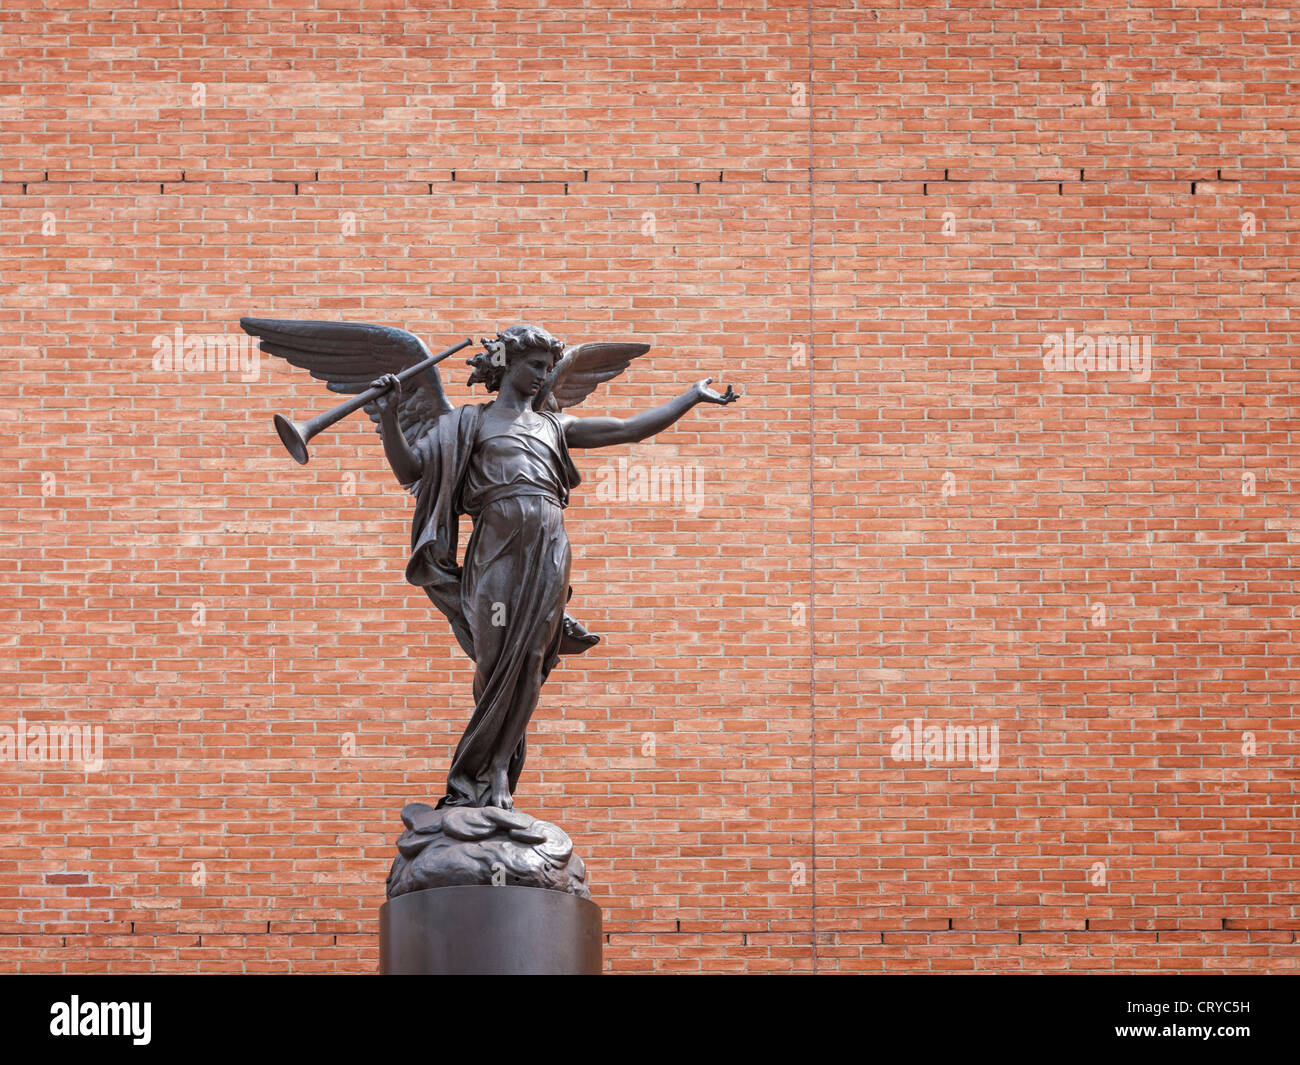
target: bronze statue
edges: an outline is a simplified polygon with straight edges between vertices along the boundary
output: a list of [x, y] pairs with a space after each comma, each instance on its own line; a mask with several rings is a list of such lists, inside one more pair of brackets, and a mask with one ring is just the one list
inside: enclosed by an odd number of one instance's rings
[[[467, 340], [435, 356], [410, 332], [377, 325], [243, 318], [240, 325], [267, 351], [309, 371], [336, 392], [355, 393], [356, 399], [302, 426], [277, 417], [280, 435], [297, 460], [305, 463], [307, 438], [361, 405], [376, 423], [393, 473], [416, 497], [407, 579], [422, 588], [448, 620], [460, 646], [475, 663], [474, 711], [457, 747], [437, 811], [416, 802], [403, 811], [408, 846], [398, 848], [410, 859], [440, 833], [466, 844], [502, 834], [562, 853], [568, 840], [553, 827], [513, 811], [513, 796], [526, 758], [525, 733], [545, 682], [561, 655], [582, 653], [599, 640], [567, 613], [571, 557], [562, 513], [580, 479], [569, 451], [639, 442], [669, 427], [698, 403], [728, 405], [740, 397], [729, 387], [719, 394], [708, 377], [659, 407], [622, 419], [606, 417], [577, 418], [566, 412], [648, 350], [648, 344], [597, 342], [567, 347], [543, 328], [520, 323], [482, 342], [484, 350], [470, 360], [469, 384], [482, 382], [495, 399], [454, 408], [446, 397], [435, 363], [469, 344]], [[444, 868], [405, 884], [400, 890], [452, 882], [472, 882], [479, 875]], [[474, 519], [462, 566], [457, 559], [458, 518], [463, 512]], [[456, 808], [478, 811], [448, 819]]]

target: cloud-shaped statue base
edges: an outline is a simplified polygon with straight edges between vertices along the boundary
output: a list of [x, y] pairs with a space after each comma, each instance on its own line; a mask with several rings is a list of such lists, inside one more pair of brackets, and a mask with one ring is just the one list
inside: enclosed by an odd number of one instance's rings
[[438, 810], [424, 803], [409, 803], [400, 814], [406, 829], [398, 839], [398, 853], [387, 880], [387, 898], [423, 889], [467, 885], [518, 885], [556, 890], [590, 900], [582, 859], [573, 854], [572, 840], [558, 827], [519, 811], [492, 807], [446, 807]]

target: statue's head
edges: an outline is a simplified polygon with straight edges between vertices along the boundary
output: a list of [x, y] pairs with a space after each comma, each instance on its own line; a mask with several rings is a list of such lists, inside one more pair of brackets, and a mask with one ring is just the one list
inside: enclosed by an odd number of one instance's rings
[[484, 340], [485, 350], [466, 362], [473, 368], [467, 384], [483, 383], [489, 392], [497, 392], [508, 374], [515, 373], [520, 377], [517, 383], [525, 394], [534, 394], [564, 349], [564, 343], [542, 327], [521, 323], [510, 327], [497, 335], [494, 340]]

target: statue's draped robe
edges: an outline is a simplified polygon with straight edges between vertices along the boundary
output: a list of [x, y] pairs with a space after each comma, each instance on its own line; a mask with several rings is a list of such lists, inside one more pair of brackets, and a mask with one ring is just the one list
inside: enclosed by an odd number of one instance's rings
[[[572, 463], [558, 417], [549, 412], [531, 412], [514, 424], [490, 417], [491, 404], [463, 406], [443, 417], [414, 447], [425, 471], [417, 488], [407, 580], [422, 587], [449, 622], [460, 645], [476, 663], [474, 712], [454, 755], [445, 796], [438, 805], [489, 805], [493, 769], [505, 768], [511, 792], [524, 765], [526, 728], [546, 677], [556, 663], [569, 587], [571, 556], [561, 514], [580, 478]], [[469, 513], [475, 522], [462, 567], [457, 564], [458, 517]]]

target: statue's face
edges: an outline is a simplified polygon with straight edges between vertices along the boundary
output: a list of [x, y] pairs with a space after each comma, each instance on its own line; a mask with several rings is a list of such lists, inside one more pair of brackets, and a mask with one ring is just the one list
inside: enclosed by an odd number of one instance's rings
[[524, 395], [531, 396], [537, 392], [552, 368], [552, 357], [550, 352], [538, 349], [532, 349], [517, 356], [511, 360], [506, 376], [517, 391]]

